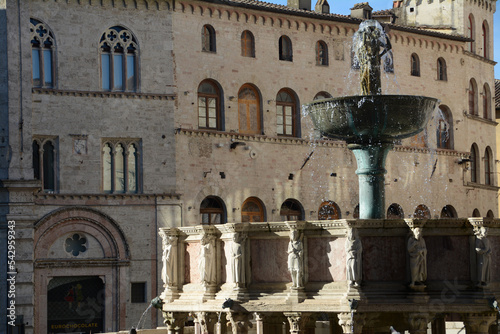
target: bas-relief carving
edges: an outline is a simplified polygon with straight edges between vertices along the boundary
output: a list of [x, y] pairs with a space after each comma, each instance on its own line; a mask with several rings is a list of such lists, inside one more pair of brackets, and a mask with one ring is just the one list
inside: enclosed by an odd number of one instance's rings
[[215, 255], [215, 235], [204, 234], [200, 242], [200, 250], [199, 265], [198, 267], [200, 275], [200, 280], [203, 286], [207, 286], [216, 284]]
[[425, 287], [424, 283], [427, 278], [427, 250], [425, 241], [422, 236], [422, 229], [419, 227], [414, 227], [412, 230], [412, 234], [409, 238], [407, 244], [407, 249], [409, 254], [410, 262], [411, 281], [410, 286], [411, 288], [415, 288], [417, 284]]
[[346, 277], [349, 285], [352, 286], [357, 287], [361, 284], [362, 274], [362, 252], [363, 248], [356, 228], [347, 228], [347, 235], [345, 243], [346, 261]]
[[[291, 278], [287, 269], [287, 249], [288, 241], [282, 238], [280, 239], [250, 239], [250, 243], [252, 264], [252, 268], [251, 272], [252, 278], [252, 282], [261, 283], [289, 282]], [[273, 254], [273, 257], [268, 255]]]
[[487, 236], [489, 229], [483, 226], [475, 229], [474, 232], [476, 236], [475, 245], [476, 256], [477, 274], [477, 286], [481, 287], [488, 285], [490, 278], [491, 251], [491, 247], [490, 242]]
[[292, 288], [302, 288], [303, 286], [304, 267], [303, 264], [303, 245], [302, 236], [297, 230], [293, 229], [290, 233], [290, 240], [288, 246], [287, 252], [288, 256], [288, 269], [292, 278]]
[[346, 257], [344, 249], [345, 245], [344, 238], [320, 238], [308, 237], [307, 249], [308, 279], [309, 282], [325, 282], [346, 281]]

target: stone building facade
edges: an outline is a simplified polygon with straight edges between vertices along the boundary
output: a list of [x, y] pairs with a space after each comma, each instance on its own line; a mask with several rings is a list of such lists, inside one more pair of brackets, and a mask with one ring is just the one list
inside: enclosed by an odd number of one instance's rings
[[[161, 240], [157, 234], [159, 228], [221, 223], [356, 218], [358, 200], [355, 158], [343, 142], [316, 138], [310, 120], [300, 106], [318, 98], [358, 94], [357, 72], [351, 58], [351, 39], [361, 18], [326, 13], [325, 2], [316, 13], [306, 1], [290, 7], [251, 1], [143, 1], [121, 0], [37, 1], [22, 2], [0, 1], [0, 38], [4, 45], [0, 67], [0, 119], [1, 240], [9, 241], [9, 231], [15, 231], [15, 268], [6, 270], [11, 259], [1, 256], [0, 287], [8, 289], [7, 273], [16, 270], [15, 305], [18, 326], [28, 332], [43, 333], [71, 329], [111, 331], [135, 326], [149, 300], [161, 293]], [[394, 61], [382, 79], [384, 93], [422, 95], [439, 98], [442, 106], [426, 128], [426, 134], [397, 143], [387, 160], [386, 197], [389, 218], [418, 217], [422, 218], [498, 216], [495, 128], [493, 113], [493, 17], [496, 1], [455, 0], [395, 3], [395, 23], [385, 26], [393, 47]], [[431, 22], [414, 20], [400, 11], [423, 17], [438, 4], [455, 15], [452, 23], [444, 13]], [[154, 327], [162, 322], [154, 311], [145, 324]], [[6, 309], [11, 299], [0, 299], [0, 309]], [[11, 329], [2, 315], [1, 327]], [[0, 245], [7, 254], [7, 242]]]

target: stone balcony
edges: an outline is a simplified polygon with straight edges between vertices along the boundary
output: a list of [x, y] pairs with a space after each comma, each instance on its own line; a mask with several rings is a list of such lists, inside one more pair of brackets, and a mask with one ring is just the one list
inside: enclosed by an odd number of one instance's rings
[[194, 316], [200, 332], [224, 332], [226, 322], [232, 329], [233, 333], [246, 332], [252, 318], [258, 333], [280, 333], [279, 323], [287, 322], [291, 332], [307, 331], [317, 319], [331, 319], [331, 333], [388, 332], [391, 325], [399, 331], [426, 332], [428, 323], [432, 323], [438, 333], [444, 333], [444, 320], [449, 319], [464, 321], [468, 333], [486, 333], [496, 318], [497, 311], [491, 306], [500, 294], [500, 257], [496, 254], [500, 246], [500, 220], [481, 218], [462, 219], [346, 220], [223, 224], [159, 229], [163, 242], [163, 311], [166, 325], [174, 332], [182, 329], [183, 319], [189, 314]]

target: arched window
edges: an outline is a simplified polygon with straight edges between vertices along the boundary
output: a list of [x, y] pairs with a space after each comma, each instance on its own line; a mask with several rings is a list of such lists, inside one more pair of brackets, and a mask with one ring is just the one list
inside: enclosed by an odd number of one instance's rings
[[417, 208], [416, 207], [413, 217], [419, 219], [429, 219], [431, 218], [431, 214], [429, 209], [426, 205], [420, 204], [422, 205], [418, 205]]
[[280, 37], [279, 42], [279, 60], [289, 61], [293, 61], [293, 55], [292, 44], [290, 38], [284, 35]]
[[207, 196], [202, 202], [200, 206], [201, 224], [222, 224], [226, 223], [226, 213], [225, 206], [223, 202], [220, 198], [213, 196]]
[[221, 130], [221, 94], [219, 88], [217, 84], [211, 80], [205, 80], [198, 86], [198, 120], [199, 128]]
[[57, 157], [56, 152], [56, 139], [41, 138], [39, 139], [34, 139], [32, 145], [33, 161], [32, 161], [34, 173], [34, 178], [41, 181], [43, 191], [51, 193], [56, 191], [56, 161]]
[[475, 27], [474, 18], [472, 14], [470, 14], [468, 18], [467, 25], [467, 37], [472, 40], [469, 42], [467, 42], [467, 47], [468, 51], [475, 53]]
[[241, 39], [241, 52], [242, 56], [247, 57], [255, 57], [255, 43], [253, 34], [248, 30], [246, 30], [242, 32]]
[[320, 206], [318, 212], [318, 219], [321, 220], [329, 220], [340, 219], [341, 217], [340, 209], [336, 203], [332, 201], [324, 201]]
[[476, 208], [473, 210], [472, 217], [481, 217], [481, 215], [478, 209]]
[[478, 116], [477, 101], [477, 96], [478, 94], [476, 81], [472, 78], [469, 82], [469, 92], [468, 96], [469, 106], [469, 114]]
[[445, 105], [440, 105], [438, 110], [437, 123], [437, 147], [441, 149], [454, 149], [453, 140], [453, 123], [452, 114], [449, 108]]
[[494, 214], [492, 210], [488, 210], [486, 217], [490, 218], [494, 218]]
[[456, 211], [454, 207], [450, 205], [446, 205], [441, 211], [440, 218], [458, 218], [457, 212]]
[[470, 166], [471, 178], [471, 182], [475, 183], [479, 183], [480, 161], [479, 157], [479, 153], [477, 145], [475, 143], [471, 146], [470, 155], [470, 161], [471, 159]]
[[210, 25], [204, 25], [202, 29], [201, 35], [202, 43], [202, 51], [207, 52], [216, 52], [216, 40], [215, 29]]
[[280, 209], [280, 217], [282, 221], [304, 220], [304, 216], [303, 209], [301, 205], [297, 200], [291, 199], [287, 199], [282, 205]]
[[491, 94], [489, 86], [486, 82], [483, 87], [483, 117], [486, 119], [492, 119], [491, 114]]
[[294, 93], [288, 89], [283, 89], [278, 92], [276, 99], [277, 128], [277, 134], [287, 136], [297, 136], [297, 102]]
[[103, 191], [109, 193], [139, 193], [140, 184], [140, 153], [141, 145], [140, 140], [122, 139], [110, 139], [103, 143], [102, 150], [102, 176], [103, 180], [102, 183]]
[[314, 98], [313, 100], [329, 99], [333, 97], [328, 93], [323, 91], [318, 93], [317, 93]]
[[404, 213], [402, 208], [399, 204], [395, 203], [393, 203], [388, 207], [387, 214], [387, 219], [403, 219], [404, 217]]
[[437, 79], [443, 81], [447, 81], [447, 72], [446, 61], [443, 59], [445, 58], [438, 58], [437, 63]]
[[417, 54], [413, 53], [411, 56], [411, 75], [414, 76], [420, 76], [420, 63], [419, 58]]
[[482, 32], [483, 52], [483, 57], [489, 59], [490, 48], [489, 45], [489, 26], [487, 22], [488, 21], [483, 21], [482, 28]]
[[116, 91], [136, 91], [138, 88], [138, 45], [136, 39], [130, 31], [120, 26], [114, 26], [103, 33], [100, 42], [101, 64], [101, 84], [103, 90]]
[[43, 23], [32, 18], [30, 20], [30, 28], [32, 52], [32, 82], [34, 87], [55, 88], [55, 63], [54, 59], [55, 53], [55, 40], [52, 31]]
[[494, 185], [493, 162], [492, 150], [488, 145], [485, 150], [484, 157], [484, 164], [485, 184], [488, 185]]
[[254, 197], [250, 197], [244, 201], [241, 211], [241, 222], [261, 222], [265, 221], [264, 211], [264, 207], [262, 203], [258, 198]]
[[255, 87], [251, 85], [247, 84], [241, 87], [238, 96], [238, 105], [239, 125], [239, 129], [240, 133], [247, 134], [261, 134], [261, 123], [260, 100], [260, 96]]
[[318, 41], [316, 44], [316, 65], [326, 66], [329, 64], [328, 59], [328, 49], [327, 44], [323, 41]]

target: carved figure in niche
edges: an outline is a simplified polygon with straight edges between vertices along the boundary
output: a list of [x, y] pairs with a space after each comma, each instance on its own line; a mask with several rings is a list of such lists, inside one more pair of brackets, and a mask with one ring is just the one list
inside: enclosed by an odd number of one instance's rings
[[215, 236], [211, 235], [205, 234], [202, 238], [200, 243], [201, 245], [199, 266], [200, 278], [203, 285], [212, 285], [216, 283], [215, 262]]
[[292, 279], [292, 288], [299, 288], [303, 287], [303, 245], [302, 238], [297, 230], [293, 229], [290, 233], [290, 240], [288, 246], [288, 268], [290, 272]]
[[236, 233], [232, 236], [231, 259], [232, 281], [235, 285], [235, 289], [245, 284], [245, 266], [243, 252], [242, 250], [247, 236]]
[[162, 244], [163, 250], [162, 258], [163, 266], [161, 276], [165, 286], [172, 286], [175, 282], [175, 275], [174, 270], [176, 262], [177, 254], [177, 236], [161, 233], [162, 240]]
[[357, 229], [353, 228], [347, 228], [347, 236], [345, 245], [346, 255], [346, 272], [347, 280], [350, 286], [358, 287], [361, 283], [362, 269], [362, 246], [361, 241], [358, 234]]
[[427, 277], [427, 252], [426, 245], [425, 241], [422, 236], [422, 228], [418, 227], [414, 227], [412, 230], [412, 234], [408, 240], [407, 244], [407, 248], [409, 255], [410, 259], [410, 263], [411, 279], [410, 287], [413, 288], [417, 285], [423, 285]]
[[490, 242], [487, 237], [488, 232], [488, 228], [484, 226], [474, 230], [476, 236], [475, 247], [476, 253], [478, 286], [485, 286], [488, 284], [490, 277], [490, 271], [491, 249]]

